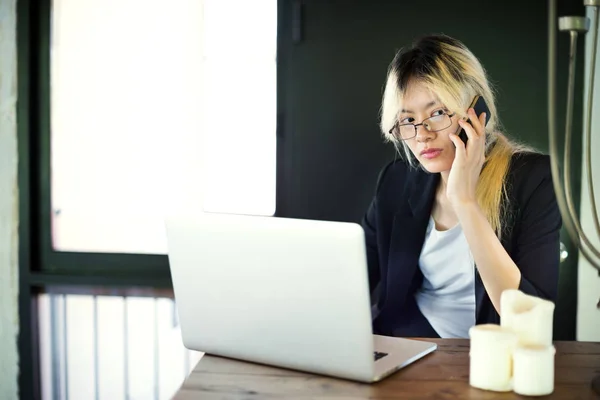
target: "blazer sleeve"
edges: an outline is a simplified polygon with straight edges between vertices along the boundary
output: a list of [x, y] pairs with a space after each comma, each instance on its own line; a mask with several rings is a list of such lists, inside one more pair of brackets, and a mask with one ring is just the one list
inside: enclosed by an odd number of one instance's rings
[[523, 186], [525, 192], [529, 192], [524, 197], [521, 212], [521, 222], [519, 232], [516, 238], [513, 260], [521, 271], [521, 280], [518, 289], [525, 293], [550, 300], [555, 302], [557, 298], [560, 255], [560, 232], [562, 221], [555, 194], [548, 156], [544, 156], [534, 161], [530, 170], [526, 172], [527, 181]]
[[381, 279], [377, 235], [378, 205], [378, 198], [380, 189], [386, 173], [392, 163], [390, 163], [381, 170], [378, 176], [376, 187], [375, 194], [365, 214], [362, 219], [361, 224], [365, 234], [365, 240], [367, 256], [368, 272], [369, 286], [372, 297]]
[[380, 280], [379, 258], [377, 244], [377, 200], [376, 195], [371, 202], [364, 217], [363, 218], [361, 224], [365, 233], [366, 254], [367, 256], [368, 272], [369, 286], [370, 292], [372, 295]]

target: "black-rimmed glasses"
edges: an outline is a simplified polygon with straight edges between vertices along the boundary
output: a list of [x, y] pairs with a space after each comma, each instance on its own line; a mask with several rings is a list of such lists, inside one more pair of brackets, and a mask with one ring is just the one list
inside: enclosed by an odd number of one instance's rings
[[435, 132], [443, 130], [451, 126], [453, 121], [451, 119], [456, 113], [448, 114], [444, 113], [444, 114], [437, 115], [424, 119], [420, 124], [406, 123], [402, 124], [396, 123], [389, 133], [400, 140], [408, 140], [417, 136], [417, 128], [422, 125], [428, 132]]

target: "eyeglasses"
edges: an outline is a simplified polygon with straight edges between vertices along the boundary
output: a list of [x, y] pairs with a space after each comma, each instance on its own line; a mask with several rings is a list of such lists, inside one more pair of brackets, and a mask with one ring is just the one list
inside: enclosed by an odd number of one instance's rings
[[396, 123], [389, 133], [400, 140], [408, 140], [417, 136], [417, 130], [418, 126], [423, 126], [428, 132], [435, 132], [443, 130], [451, 126], [453, 121], [451, 119], [456, 113], [449, 114], [443, 113], [445, 114], [436, 115], [425, 119], [419, 124], [408, 123], [400, 124]]

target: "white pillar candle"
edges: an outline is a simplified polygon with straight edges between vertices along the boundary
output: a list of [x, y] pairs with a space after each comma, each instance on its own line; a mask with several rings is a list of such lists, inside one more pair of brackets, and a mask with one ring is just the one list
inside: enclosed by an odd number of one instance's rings
[[556, 352], [554, 346], [518, 346], [513, 353], [513, 367], [514, 371], [513, 382], [513, 388], [514, 392], [521, 395], [534, 396], [550, 395], [554, 389], [554, 360]]
[[470, 385], [476, 388], [493, 391], [502, 392], [510, 391], [512, 387], [512, 353], [518, 343], [518, 339], [515, 333], [506, 330], [498, 325], [488, 324], [472, 326], [469, 331], [470, 341]]
[[519, 339], [519, 344], [525, 346], [551, 346], [553, 337], [553, 314], [555, 307], [553, 302], [529, 295], [525, 294], [518, 290], [505, 290], [501, 296], [501, 326], [516, 333]]

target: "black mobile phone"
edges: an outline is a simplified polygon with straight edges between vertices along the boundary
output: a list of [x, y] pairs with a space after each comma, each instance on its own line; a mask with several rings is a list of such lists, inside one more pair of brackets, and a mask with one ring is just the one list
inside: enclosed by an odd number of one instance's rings
[[[474, 108], [475, 112], [478, 117], [484, 112], [486, 113], [486, 119], [485, 124], [487, 125], [491, 116], [489, 109], [483, 97], [478, 95], [473, 99], [473, 100], [469, 108]], [[468, 140], [468, 136], [462, 127], [458, 135], [463, 141], [466, 144]], [[471, 120], [466, 120], [469, 122]]]

